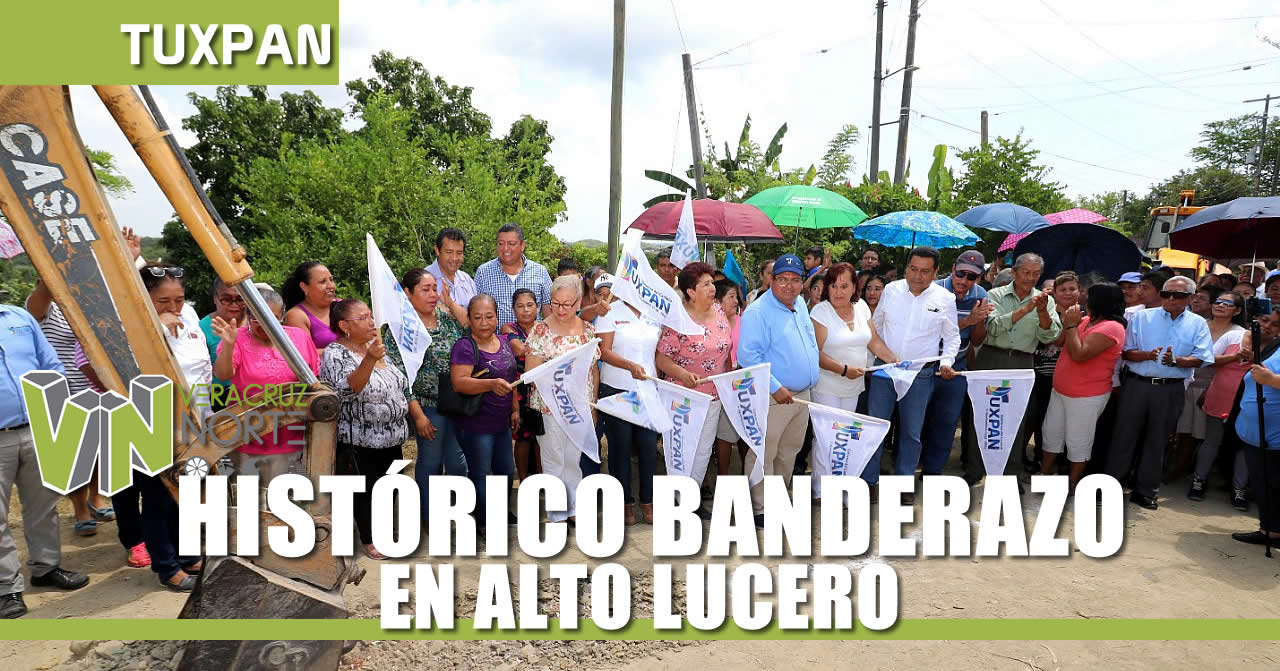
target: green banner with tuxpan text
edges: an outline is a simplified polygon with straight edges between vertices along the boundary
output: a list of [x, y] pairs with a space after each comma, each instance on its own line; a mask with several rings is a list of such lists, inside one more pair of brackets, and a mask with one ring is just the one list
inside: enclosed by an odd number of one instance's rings
[[[339, 84], [339, 0], [220, 0], [206, 3], [176, 2], [169, 0], [128, 0], [98, 4], [81, 0], [52, 7], [20, 2], [9, 3], [4, 22], [10, 27], [0, 39], [0, 84], [139, 84], [206, 85], [225, 84], [328, 85]], [[21, 18], [23, 7], [30, 7], [32, 16]]]

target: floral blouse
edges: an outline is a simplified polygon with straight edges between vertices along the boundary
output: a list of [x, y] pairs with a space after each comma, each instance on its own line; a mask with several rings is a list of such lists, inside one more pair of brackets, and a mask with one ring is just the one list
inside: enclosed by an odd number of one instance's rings
[[[431, 341], [411, 388], [407, 393], [407, 401], [417, 400], [422, 408], [436, 408], [438, 401], [438, 375], [450, 373], [450, 354], [455, 342], [465, 337], [465, 331], [448, 310], [437, 306], [435, 312], [438, 328], [428, 331]], [[394, 338], [390, 336], [389, 329], [384, 328], [383, 339], [387, 352], [387, 360], [397, 366], [402, 371], [406, 370], [402, 355]]]
[[409, 386], [406, 374], [399, 368], [391, 364], [374, 368], [365, 387], [357, 394], [352, 391], [347, 379], [358, 367], [363, 357], [337, 341], [324, 348], [318, 377], [336, 391], [341, 402], [337, 424], [338, 442], [368, 448], [383, 448], [399, 446], [408, 439], [407, 408], [407, 391]]
[[[730, 358], [733, 348], [733, 330], [727, 317], [719, 305], [715, 303], [712, 322], [703, 336], [693, 336], [683, 335], [668, 327], [664, 327], [656, 351], [669, 357], [677, 365], [701, 378], [727, 372], [732, 369]], [[713, 382], [706, 382], [696, 387], [696, 390], [714, 396], [718, 396]]]
[[[582, 335], [562, 336], [554, 334], [547, 322], [539, 321], [530, 332], [526, 340], [529, 354], [538, 356], [545, 362], [585, 344], [596, 337], [594, 327], [590, 324], [585, 324]], [[549, 414], [549, 409], [542, 401], [540, 393], [533, 393], [530, 399], [529, 407], [544, 414]], [[594, 402], [597, 391], [594, 384], [591, 395]], [[599, 359], [598, 349], [592, 358], [593, 363]]]

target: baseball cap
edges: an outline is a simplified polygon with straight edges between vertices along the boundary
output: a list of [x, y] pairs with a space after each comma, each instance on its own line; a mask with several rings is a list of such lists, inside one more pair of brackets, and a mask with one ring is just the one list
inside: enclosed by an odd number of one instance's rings
[[1276, 269], [1278, 270], [1273, 270], [1268, 273], [1264, 281], [1264, 286], [1268, 286], [1274, 281], [1278, 278], [1280, 278], [1280, 269]]
[[1126, 272], [1120, 276], [1116, 283], [1132, 283], [1137, 284], [1141, 282], [1142, 274], [1137, 272]]
[[806, 272], [800, 258], [794, 254], [784, 254], [776, 259], [773, 270], [773, 275], [776, 276], [782, 273], [789, 272], [794, 273], [802, 277], [806, 276]]
[[968, 250], [960, 254], [955, 263], [955, 269], [960, 270], [968, 270], [980, 274], [984, 273], [985, 260], [982, 254], [977, 250]]
[[599, 289], [603, 287], [611, 287], [614, 281], [614, 276], [608, 273], [601, 273], [597, 278], [594, 284], [594, 289]]

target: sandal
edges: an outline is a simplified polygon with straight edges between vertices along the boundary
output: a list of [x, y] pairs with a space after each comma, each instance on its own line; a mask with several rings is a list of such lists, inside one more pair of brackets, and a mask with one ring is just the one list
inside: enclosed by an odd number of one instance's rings
[[77, 536], [86, 537], [97, 535], [97, 521], [92, 519], [89, 520], [77, 521], [74, 526], [75, 532]]
[[93, 517], [97, 521], [104, 522], [116, 520], [116, 518], [113, 506], [109, 505], [101, 508], [98, 508], [89, 503], [87, 505]]

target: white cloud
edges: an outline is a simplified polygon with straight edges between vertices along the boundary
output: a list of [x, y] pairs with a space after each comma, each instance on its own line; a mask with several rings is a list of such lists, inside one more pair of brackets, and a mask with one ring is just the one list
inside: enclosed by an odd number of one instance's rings
[[[991, 135], [1013, 135], [1021, 128], [1043, 150], [1143, 177], [1042, 156], [1073, 195], [1116, 189], [1145, 192], [1148, 184], [1191, 164], [1186, 155], [1204, 121], [1261, 111], [1238, 101], [1267, 93], [1280, 61], [1244, 72], [1208, 66], [1280, 58], [1258, 35], [1280, 36], [1271, 22], [1220, 20], [1273, 13], [1269, 2], [1243, 0], [1118, 3], [1113, 0], [967, 0], [925, 0], [918, 28], [913, 109], [933, 118], [912, 117], [910, 127], [911, 183], [924, 190], [933, 144], [974, 145], [978, 135], [938, 120], [977, 130], [981, 106], [991, 110]], [[568, 185], [568, 220], [555, 229], [563, 239], [604, 238], [607, 218], [612, 4], [601, 0], [495, 3], [476, 0], [371, 0], [342, 4], [340, 80], [370, 75], [369, 58], [379, 49], [414, 58], [452, 84], [474, 87], [473, 103], [492, 118], [498, 134], [525, 113], [547, 120], [555, 140], [551, 160]], [[875, 29], [872, 1], [800, 0], [789, 3], [674, 0], [684, 38], [694, 61], [711, 58], [694, 72], [698, 99], [716, 144], [735, 143], [744, 118], [751, 113], [755, 140], [763, 145], [782, 122], [789, 124], [782, 165], [801, 168], [820, 159], [828, 139], [846, 122], [860, 126], [855, 181], [866, 169]], [[641, 202], [665, 189], [642, 175], [646, 168], [681, 171], [691, 163], [680, 61], [682, 47], [670, 1], [628, 2], [624, 117], [622, 214], [624, 226], [641, 213]], [[81, 132], [88, 145], [113, 152], [138, 193], [113, 203], [119, 220], [156, 235], [172, 211], [89, 88], [77, 87], [74, 98]], [[885, 23], [885, 69], [902, 67], [908, 0], [890, 0]], [[182, 87], [158, 87], [154, 90], [172, 127], [193, 112]], [[882, 121], [897, 118], [901, 74], [885, 82]], [[892, 170], [896, 148], [896, 126], [882, 129], [881, 169]], [[347, 106], [344, 87], [312, 87], [330, 106]], [[1146, 86], [1119, 96], [1105, 92]]]

